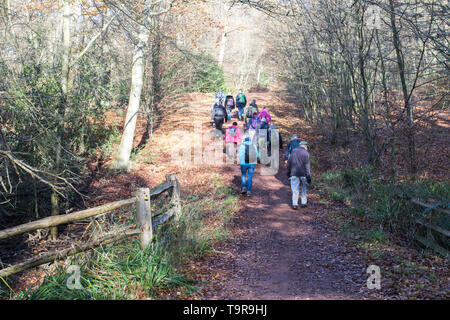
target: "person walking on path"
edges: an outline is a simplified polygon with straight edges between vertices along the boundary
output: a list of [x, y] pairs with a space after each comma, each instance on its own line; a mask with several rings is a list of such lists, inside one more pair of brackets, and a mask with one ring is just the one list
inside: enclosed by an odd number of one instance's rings
[[248, 122], [245, 128], [247, 129], [244, 129], [248, 132], [250, 139], [252, 143], [255, 143], [255, 138], [254, 140], [257, 131], [260, 125], [261, 121], [258, 116], [256, 112], [253, 115], [253, 116]]
[[258, 113], [258, 108], [255, 102], [255, 99], [253, 99], [253, 102], [245, 109], [243, 119], [246, 126], [248, 122], [248, 120], [252, 118], [254, 113]]
[[215, 94], [214, 99], [218, 100], [216, 99], [220, 100], [221, 105], [226, 96], [225, 95], [220, 88]]
[[261, 120], [264, 118], [265, 118], [267, 123], [270, 125], [274, 124], [273, 123], [269, 112], [266, 108], [263, 108], [259, 114], [260, 115], [258, 115]]
[[211, 112], [212, 121], [213, 121], [215, 126], [218, 130], [222, 131], [222, 127], [224, 122], [227, 122], [227, 114], [225, 109], [220, 102], [220, 98], [219, 100], [218, 98], [212, 107]]
[[232, 126], [228, 127], [225, 134], [226, 151], [228, 159], [235, 159], [236, 155], [237, 146], [242, 140], [242, 135], [241, 131], [238, 127], [238, 126], [237, 122], [233, 122]]
[[254, 172], [256, 167], [257, 159], [259, 159], [259, 154], [256, 145], [252, 143], [249, 137], [246, 137], [241, 145], [240, 144], [238, 155], [241, 171], [241, 192], [242, 194], [246, 193], [247, 196], [251, 196], [252, 182]]
[[270, 163], [270, 159], [268, 159], [267, 140], [267, 138], [269, 126], [267, 123], [265, 118], [262, 118], [257, 128], [257, 145], [261, 160], [260, 160], [262, 164], [266, 164]]
[[231, 92], [230, 91], [226, 97], [225, 96], [225, 100], [224, 104], [227, 112], [229, 122], [231, 119], [231, 115], [232, 111], [235, 107], [235, 102], [234, 98], [231, 94]]
[[256, 99], [252, 99], [252, 103], [251, 101], [250, 105], [250, 107], [251, 105], [256, 112], [260, 111], [258, 109], [258, 107], [256, 103]]
[[306, 141], [300, 141], [300, 147], [295, 149], [292, 153], [287, 163], [287, 174], [290, 181], [291, 188], [292, 192], [292, 208], [297, 210], [298, 206], [300, 184], [301, 186], [301, 207], [307, 207], [307, 186], [311, 183], [310, 166], [310, 158], [309, 154], [307, 150], [308, 145]]
[[239, 120], [243, 120], [244, 113], [244, 109], [247, 103], [247, 101], [246, 97], [243, 92], [241, 88], [239, 91], [239, 92], [236, 97], [236, 104], [238, 108], [238, 116]]
[[[281, 151], [283, 148], [283, 142], [281, 134], [279, 130], [278, 131], [273, 123], [269, 128], [267, 134], [267, 142], [268, 156], [271, 157], [272, 151], [272, 134], [274, 134], [277, 130], [278, 134], [278, 137], [274, 136], [274, 139], [278, 138], [278, 142], [277, 146]], [[277, 141], [275, 140], [274, 140], [275, 142]]]
[[291, 154], [293, 151], [294, 150], [300, 146], [300, 143], [296, 134], [295, 134], [291, 137], [291, 141], [288, 144], [285, 153], [285, 160], [287, 164], [288, 159], [290, 158]]

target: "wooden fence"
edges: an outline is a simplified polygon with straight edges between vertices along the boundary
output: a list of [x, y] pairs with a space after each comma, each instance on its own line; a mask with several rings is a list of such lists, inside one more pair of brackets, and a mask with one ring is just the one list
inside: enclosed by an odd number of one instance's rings
[[440, 202], [428, 203], [416, 198], [410, 200], [415, 204], [425, 208], [425, 218], [421, 219], [416, 219], [416, 223], [417, 223], [426, 229], [426, 235], [421, 235], [417, 234], [415, 237], [417, 241], [418, 241], [427, 247], [429, 247], [449, 259], [450, 255], [448, 250], [438, 244], [434, 235], [433, 237], [433, 232], [437, 233], [440, 237], [441, 242], [448, 243], [448, 237], [450, 237], [450, 231], [442, 228], [434, 222], [439, 219], [439, 214], [450, 214], [450, 210], [443, 208], [443, 206], [447, 206], [449, 204], [444, 204]]
[[[47, 253], [47, 254], [32, 258], [0, 270], [0, 277], [6, 277], [11, 275], [58, 259], [62, 259], [80, 252], [86, 251], [102, 244], [106, 244], [135, 235], [139, 235], [141, 248], [145, 249], [151, 241], [153, 233], [153, 228], [165, 222], [172, 216], [181, 214], [180, 193], [180, 186], [175, 174], [168, 174], [165, 182], [151, 189], [147, 188], [140, 188], [134, 193], [132, 198], [113, 202], [96, 207], [59, 216], [52, 216], [2, 230], [0, 230], [0, 239], [8, 238], [13, 236], [40, 229], [49, 228], [83, 219], [100, 215], [116, 209], [134, 204], [136, 205], [136, 224], [138, 227], [134, 229], [126, 229], [105, 234], [101, 237], [82, 244], [75, 244], [68, 248]], [[152, 213], [151, 208], [151, 201], [161, 195], [164, 191], [168, 191], [173, 205], [168, 211], [160, 214]]]

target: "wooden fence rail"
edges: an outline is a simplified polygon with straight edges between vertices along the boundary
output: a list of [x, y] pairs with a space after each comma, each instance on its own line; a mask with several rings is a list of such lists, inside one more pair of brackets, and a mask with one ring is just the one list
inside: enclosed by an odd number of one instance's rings
[[[69, 248], [51, 252], [37, 257], [32, 258], [0, 270], [0, 277], [6, 277], [11, 275], [45, 263], [51, 262], [57, 259], [62, 259], [80, 252], [86, 251], [102, 244], [106, 244], [135, 235], [139, 235], [141, 248], [144, 249], [150, 244], [153, 233], [153, 228], [164, 223], [172, 216], [181, 214], [180, 193], [180, 187], [176, 174], [166, 175], [166, 181], [159, 185], [151, 189], [147, 188], [141, 188], [136, 191], [132, 198], [113, 202], [96, 207], [59, 216], [52, 216], [9, 228], [4, 230], [0, 230], [0, 239], [8, 238], [20, 234], [76, 221], [83, 219], [101, 215], [119, 208], [131, 205], [136, 203], [136, 220], [138, 228], [118, 231], [106, 234], [102, 237], [83, 244], [76, 244]], [[159, 215], [151, 212], [151, 200], [156, 198], [166, 191], [170, 194], [173, 207], [166, 212]], [[153, 222], [152, 218], [156, 216], [157, 217]]]
[[446, 214], [450, 214], [450, 210], [440, 207], [443, 205], [440, 203], [428, 203], [415, 198], [410, 200], [415, 204], [420, 206], [424, 208], [430, 212], [424, 219], [415, 219], [416, 223], [426, 228], [427, 228], [427, 237], [419, 235], [415, 235], [415, 239], [427, 247], [429, 247], [449, 259], [450, 255], [448, 250], [437, 243], [436, 242], [431, 233], [431, 229], [432, 230], [446, 237], [450, 237], [450, 231], [442, 228], [436, 225], [431, 222], [432, 216], [431, 211], [433, 211]]

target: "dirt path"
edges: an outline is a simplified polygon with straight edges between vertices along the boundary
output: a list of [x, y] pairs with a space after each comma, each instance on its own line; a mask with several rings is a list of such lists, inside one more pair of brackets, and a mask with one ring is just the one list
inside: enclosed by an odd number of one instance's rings
[[[365, 273], [366, 267], [353, 251], [348, 249], [324, 218], [326, 211], [323, 206], [317, 203], [318, 197], [313, 191], [310, 195], [308, 208], [290, 209], [291, 194], [284, 168], [275, 176], [262, 176], [256, 170], [253, 189], [254, 193], [251, 198], [241, 197], [244, 207], [232, 224], [232, 237], [218, 250], [222, 253], [204, 262], [213, 269], [213, 274], [220, 274], [219, 280], [215, 279], [215, 290], [205, 292], [203, 298], [210, 299], [354, 299], [364, 298], [363, 290], [367, 277]], [[233, 174], [238, 177], [239, 171], [234, 167]]]
[[[202, 299], [364, 299], [368, 290], [365, 288], [367, 276], [365, 265], [353, 248], [348, 249], [333, 227], [325, 218], [329, 209], [319, 203], [319, 195], [311, 189], [308, 196], [308, 207], [294, 210], [290, 207], [291, 193], [286, 174], [284, 163], [275, 176], [260, 175], [260, 167], [255, 172], [251, 197], [241, 196], [242, 208], [238, 215], [232, 220], [228, 239], [214, 248], [219, 252], [196, 265], [210, 276], [209, 283], [203, 287], [200, 293]], [[240, 187], [240, 171], [238, 165], [223, 167], [221, 173], [225, 172], [238, 193]], [[258, 102], [270, 103], [272, 97], [268, 94], [258, 94]]]

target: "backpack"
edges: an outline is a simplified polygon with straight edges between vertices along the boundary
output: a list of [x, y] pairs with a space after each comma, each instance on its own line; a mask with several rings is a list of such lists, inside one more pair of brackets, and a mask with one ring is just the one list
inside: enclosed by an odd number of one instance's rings
[[246, 113], [246, 117], [248, 118], [252, 118], [253, 114], [253, 109], [250, 105], [247, 109]]
[[245, 98], [244, 94], [240, 93], [242, 94], [239, 94], [238, 99], [238, 103], [243, 104], [245, 104]]
[[256, 119], [252, 118], [251, 121], [251, 128], [256, 129], [258, 125], [258, 119]]
[[[256, 149], [254, 145], [252, 144], [245, 144], [244, 161], [245, 164], [249, 164], [250, 162], [250, 160], [256, 160]], [[252, 147], [252, 150], [250, 150], [250, 147]]]
[[[258, 137], [262, 137], [266, 136], [267, 138], [267, 133], [268, 127], [267, 123], [261, 122], [258, 127]], [[267, 131], [264, 131], [265, 130]]]
[[227, 97], [226, 100], [226, 106], [233, 107], [234, 107], [234, 102], [232, 97]]
[[214, 117], [217, 118], [224, 118], [226, 117], [226, 113], [225, 115], [224, 110], [222, 106], [216, 104], [214, 108]]
[[271, 126], [270, 126], [268, 130], [267, 139], [269, 143], [271, 143], [272, 137], [272, 130], [276, 130], [276, 128], [275, 128]]
[[289, 152], [287, 153], [291, 154], [292, 151], [300, 146], [300, 144], [298, 140], [293, 140], [289, 145]]

